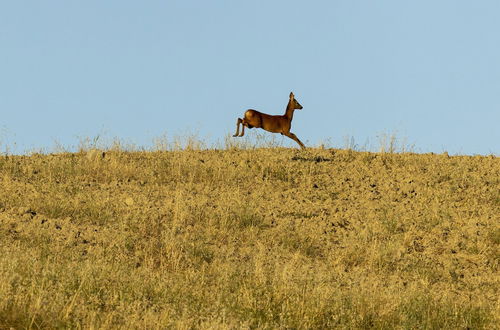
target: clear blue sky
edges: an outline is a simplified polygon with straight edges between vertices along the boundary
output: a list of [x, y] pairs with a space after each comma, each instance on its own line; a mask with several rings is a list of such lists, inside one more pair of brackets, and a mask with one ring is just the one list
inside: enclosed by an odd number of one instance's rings
[[[380, 132], [395, 133], [416, 146], [416, 151], [473, 154], [500, 154], [500, 0], [443, 0], [317, 1], [123, 1], [72, 0], [44, 1], [17, 0], [0, 2], [0, 144], [15, 144], [18, 151], [53, 147], [55, 142], [68, 146], [77, 145], [79, 137], [91, 137], [102, 134], [146, 146], [151, 145], [154, 137], [196, 132], [210, 141], [223, 140], [224, 136], [234, 133], [236, 119], [249, 107], [273, 114], [283, 114], [291, 90], [305, 108], [295, 114], [292, 131], [309, 146], [327, 140], [340, 148], [346, 136], [352, 136], [362, 146], [367, 140], [376, 145]], [[297, 147], [292, 140], [285, 145]]]

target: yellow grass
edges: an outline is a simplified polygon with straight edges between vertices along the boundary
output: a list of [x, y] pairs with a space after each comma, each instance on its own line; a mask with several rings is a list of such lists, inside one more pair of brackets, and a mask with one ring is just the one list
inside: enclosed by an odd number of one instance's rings
[[25, 156], [0, 156], [0, 328], [166, 328], [448, 328], [494, 329], [499, 323], [500, 158], [491, 156], [461, 156], [356, 152], [348, 150], [320, 149], [300, 150], [280, 148], [244, 149], [232, 148], [225, 150], [189, 150], [154, 152], [97, 151]]

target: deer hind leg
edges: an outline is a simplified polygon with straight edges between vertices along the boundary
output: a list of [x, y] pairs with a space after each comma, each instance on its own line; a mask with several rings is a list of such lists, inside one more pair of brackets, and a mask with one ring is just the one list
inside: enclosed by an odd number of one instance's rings
[[248, 126], [248, 125], [245, 119], [242, 120], [242, 126], [241, 124], [242, 129], [241, 134], [240, 133], [239, 137], [243, 137], [244, 136], [245, 126], [249, 127]]
[[240, 123], [241, 125], [243, 120], [240, 118], [237, 119], [237, 122], [236, 127], [237, 125], [236, 133], [232, 136], [234, 137], [238, 137], [239, 135], [239, 131]]
[[283, 133], [283, 134], [292, 139], [298, 143], [302, 149], [305, 149], [305, 145], [298, 139], [296, 135], [290, 132], [286, 133]]

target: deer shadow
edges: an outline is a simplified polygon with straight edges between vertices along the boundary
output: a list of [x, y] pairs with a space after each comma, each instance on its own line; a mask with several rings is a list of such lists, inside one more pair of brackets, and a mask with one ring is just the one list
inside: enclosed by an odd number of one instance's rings
[[321, 162], [332, 162], [333, 160], [332, 158], [328, 158], [320, 156], [308, 157], [298, 156], [294, 156], [290, 159], [293, 161], [303, 161], [320, 163]]

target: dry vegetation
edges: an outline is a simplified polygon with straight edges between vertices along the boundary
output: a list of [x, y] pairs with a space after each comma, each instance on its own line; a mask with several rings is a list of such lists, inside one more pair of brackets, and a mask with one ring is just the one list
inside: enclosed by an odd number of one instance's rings
[[309, 149], [304, 151], [282, 148], [229, 148], [225, 150], [201, 150], [129, 152], [117, 150], [22, 156], [0, 156], [0, 328], [52, 328], [56, 327], [135, 328], [335, 328], [495, 328], [499, 323], [500, 158], [492, 156], [458, 156], [400, 153], [375, 153], [328, 149]]

